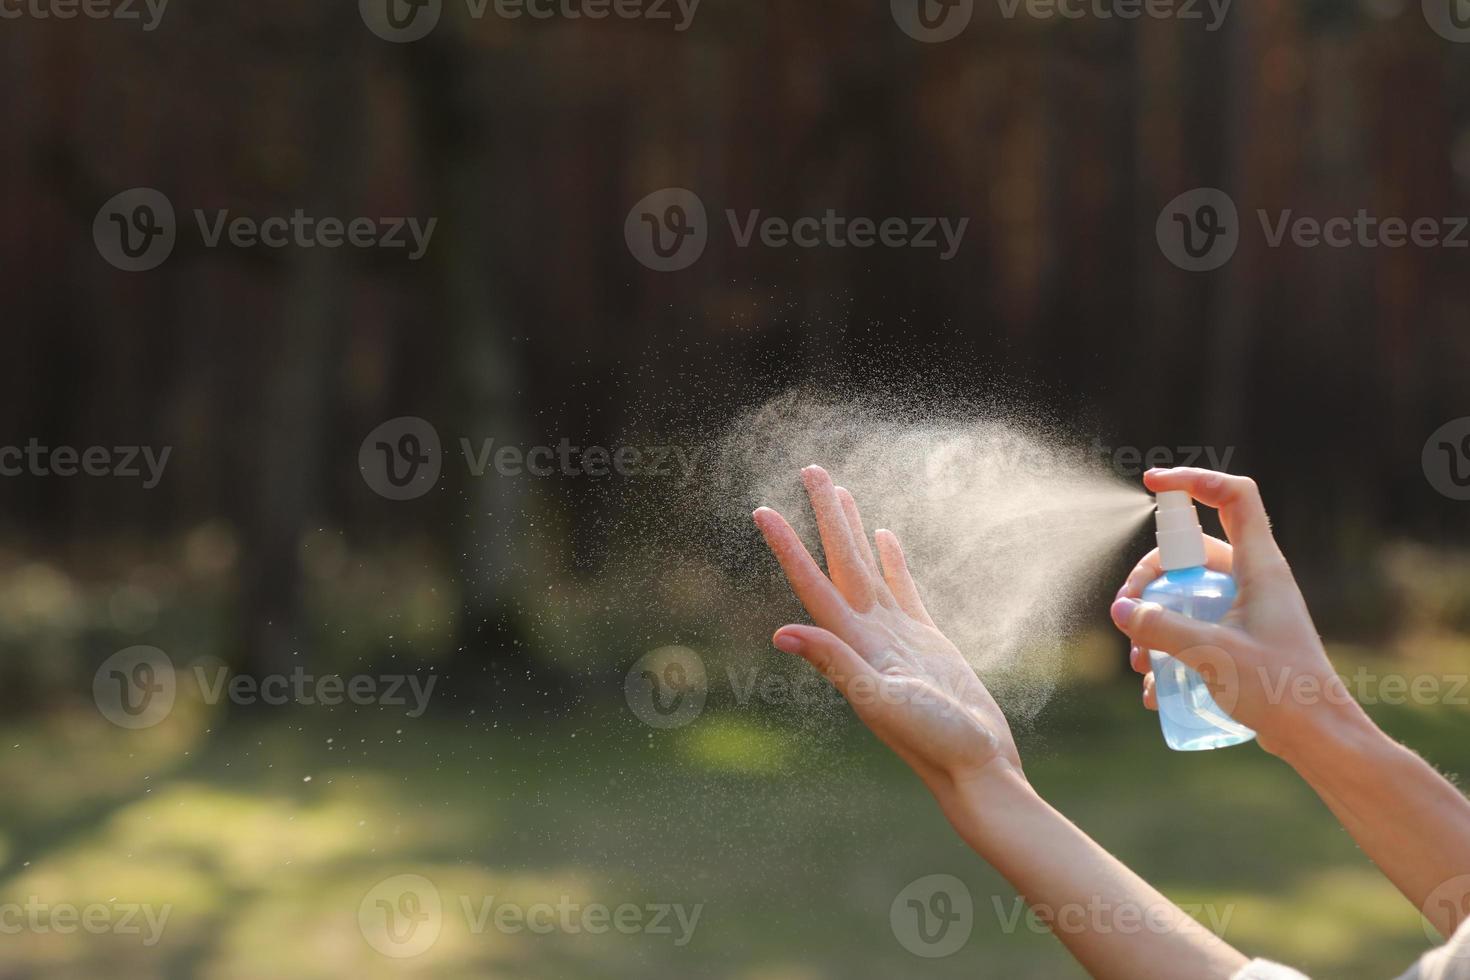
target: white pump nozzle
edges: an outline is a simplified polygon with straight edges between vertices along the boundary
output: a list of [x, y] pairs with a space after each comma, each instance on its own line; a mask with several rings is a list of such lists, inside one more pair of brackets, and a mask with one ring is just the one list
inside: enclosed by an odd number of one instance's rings
[[1193, 500], [1186, 491], [1164, 491], [1156, 495], [1156, 535], [1161, 567], [1165, 571], [1201, 566], [1206, 562], [1204, 537]]

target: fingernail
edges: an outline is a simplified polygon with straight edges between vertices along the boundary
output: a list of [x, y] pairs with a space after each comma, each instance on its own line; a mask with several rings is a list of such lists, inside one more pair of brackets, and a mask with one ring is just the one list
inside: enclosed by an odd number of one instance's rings
[[789, 654], [799, 654], [803, 646], [803, 642], [800, 637], [794, 634], [781, 633], [775, 636], [773, 643], [776, 648]]
[[1137, 600], [1125, 597], [1117, 599], [1110, 608], [1110, 613], [1114, 622], [1120, 626], [1126, 626], [1132, 617], [1135, 611], [1140, 604]]

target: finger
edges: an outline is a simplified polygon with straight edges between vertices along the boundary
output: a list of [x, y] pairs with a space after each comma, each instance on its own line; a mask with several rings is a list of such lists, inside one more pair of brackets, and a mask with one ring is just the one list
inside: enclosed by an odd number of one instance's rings
[[1146, 675], [1151, 672], [1151, 665], [1146, 653], [1135, 645], [1130, 648], [1129, 657], [1130, 667], [1136, 672], [1140, 674]]
[[905, 555], [898, 539], [892, 531], [880, 528], [875, 534], [875, 539], [882, 564], [884, 579], [902, 610], [914, 618], [930, 626], [934, 624], [924, 605], [908, 567]]
[[868, 690], [874, 690], [880, 677], [877, 671], [850, 646], [828, 630], [813, 626], [794, 624], [780, 628], [773, 636], [773, 644], [782, 651], [800, 656], [813, 665], [853, 706], [861, 716], [873, 709], [875, 700], [870, 697], [855, 697], [856, 685], [862, 684]]
[[767, 544], [781, 566], [797, 597], [815, 621], [831, 625], [837, 623], [847, 614], [849, 607], [831, 581], [823, 574], [799, 537], [782, 515], [770, 508], [762, 507], [753, 512], [753, 517]]
[[879, 569], [869, 542], [857, 504], [851, 492], [844, 487], [838, 486], [835, 489], [852, 537], [856, 545], [859, 556], [868, 570], [871, 578], [875, 580], [879, 578]]
[[872, 579], [863, 563], [849, 528], [848, 522], [830, 475], [819, 466], [809, 466], [802, 471], [802, 477], [814, 510], [831, 580], [855, 611], [865, 611], [873, 607], [876, 600]]
[[1134, 643], [1138, 649], [1160, 651], [1177, 657], [1188, 666], [1197, 667], [1200, 662], [1219, 652], [1235, 647], [1236, 633], [1231, 628], [1195, 620], [1165, 609], [1157, 604], [1124, 597], [1114, 601], [1110, 611], [1114, 622]]
[[[1120, 597], [1140, 598], [1145, 587], [1163, 574], [1158, 549], [1156, 548], [1146, 555], [1130, 573], [1116, 596]], [[1205, 535], [1206, 567], [1229, 574], [1233, 566], [1233, 550], [1230, 544], [1215, 537]]]
[[1155, 676], [1151, 671], [1143, 678], [1143, 703], [1146, 708], [1153, 711], [1158, 711], [1157, 691], [1156, 686]]
[[1144, 478], [1145, 485], [1155, 493], [1172, 490], [1186, 490], [1195, 500], [1217, 509], [1227, 537], [1238, 552], [1234, 559], [1242, 576], [1248, 576], [1277, 565], [1285, 566], [1285, 560], [1271, 532], [1269, 521], [1256, 483], [1249, 478], [1202, 469], [1186, 467], [1148, 471]]

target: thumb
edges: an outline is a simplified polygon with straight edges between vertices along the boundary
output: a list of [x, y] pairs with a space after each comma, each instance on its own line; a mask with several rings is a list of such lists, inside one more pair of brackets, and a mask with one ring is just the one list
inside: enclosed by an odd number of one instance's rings
[[1197, 621], [1166, 609], [1155, 603], [1120, 597], [1110, 609], [1116, 625], [1141, 649], [1157, 651], [1173, 656], [1181, 663], [1197, 672], [1206, 682], [1217, 706], [1232, 718], [1241, 698], [1241, 664], [1237, 662], [1241, 646], [1236, 631], [1228, 627]]
[[1226, 627], [1198, 621], [1168, 610], [1155, 603], [1124, 597], [1116, 600], [1109, 611], [1118, 628], [1133, 640], [1140, 649], [1154, 650], [1173, 655], [1188, 666], [1198, 668], [1204, 662], [1218, 657], [1220, 653], [1233, 645], [1233, 637]]
[[877, 672], [848, 644], [828, 630], [808, 625], [787, 625], [776, 631], [772, 643], [782, 651], [800, 656], [813, 665], [845, 697], [852, 703], [863, 686], [872, 687], [878, 680]]

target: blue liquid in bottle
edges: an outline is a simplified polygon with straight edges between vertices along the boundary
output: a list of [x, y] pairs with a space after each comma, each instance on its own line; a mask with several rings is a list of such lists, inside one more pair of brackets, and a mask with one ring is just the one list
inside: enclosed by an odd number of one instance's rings
[[[1205, 568], [1204, 539], [1192, 499], [1185, 492], [1171, 491], [1157, 495], [1158, 545], [1163, 574], [1143, 590], [1142, 599], [1198, 621], [1219, 622], [1229, 611], [1236, 597], [1236, 584], [1230, 575]], [[1254, 731], [1234, 721], [1216, 703], [1203, 676], [1166, 652], [1149, 650], [1165, 743], [1179, 751], [1207, 750], [1240, 744], [1256, 737]]]

